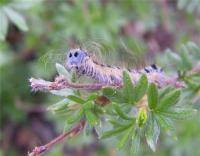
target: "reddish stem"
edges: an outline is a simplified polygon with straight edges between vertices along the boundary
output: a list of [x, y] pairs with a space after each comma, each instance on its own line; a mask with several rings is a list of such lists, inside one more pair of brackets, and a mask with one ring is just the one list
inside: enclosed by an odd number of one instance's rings
[[28, 156], [39, 156], [48, 150], [53, 146], [56, 144], [60, 143], [62, 141], [67, 137], [70, 136], [68, 137], [73, 137], [75, 136], [82, 131], [85, 125], [85, 121], [83, 120], [81, 120], [79, 124], [77, 124], [74, 128], [69, 131], [65, 133], [60, 135], [45, 145], [37, 147], [34, 148], [31, 153], [28, 153]]

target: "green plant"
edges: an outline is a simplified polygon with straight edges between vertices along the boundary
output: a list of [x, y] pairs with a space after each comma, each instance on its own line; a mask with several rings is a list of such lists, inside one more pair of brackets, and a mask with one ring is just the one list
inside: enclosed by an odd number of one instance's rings
[[[146, 75], [142, 75], [136, 84], [133, 84], [129, 75], [125, 70], [123, 73], [123, 84], [122, 88], [112, 86], [108, 87], [101, 84], [91, 84], [87, 85], [68, 82], [72, 77], [61, 64], [56, 64], [57, 71], [59, 75], [54, 82], [50, 82], [39, 79], [31, 79], [31, 85], [33, 90], [47, 90], [59, 96], [64, 97], [61, 101], [49, 107], [49, 110], [57, 114], [66, 114], [67, 126], [72, 127], [75, 123], [77, 126], [70, 131], [66, 132], [64, 136], [56, 138], [54, 143], [35, 148], [31, 154], [39, 154], [49, 149], [54, 144], [60, 141], [67, 136], [74, 136], [82, 130], [89, 132], [92, 132], [92, 128], [96, 130], [100, 139], [105, 139], [111, 137], [115, 137], [119, 140], [116, 146], [120, 149], [124, 149], [126, 144], [130, 149], [130, 153], [136, 154], [145, 139], [150, 148], [155, 152], [159, 136], [161, 131], [174, 131], [173, 123], [177, 122], [177, 120], [184, 120], [192, 116], [197, 111], [193, 108], [192, 99], [199, 91], [200, 87], [199, 83], [200, 77], [200, 69], [198, 59], [200, 56], [200, 48], [193, 43], [189, 42], [188, 44], [181, 46], [181, 54], [176, 54], [168, 50], [166, 54], [167, 61], [173, 61], [174, 64], [179, 74], [179, 80], [184, 82], [185, 86], [181, 88], [175, 88], [169, 85], [162, 88], [157, 88], [156, 84], [148, 82]], [[102, 128], [103, 133], [98, 133], [99, 126], [109, 122], [112, 127], [109, 131]], [[83, 93], [77, 88], [86, 89], [96, 89], [97, 91], [93, 92]], [[191, 92], [193, 93], [191, 97]]]

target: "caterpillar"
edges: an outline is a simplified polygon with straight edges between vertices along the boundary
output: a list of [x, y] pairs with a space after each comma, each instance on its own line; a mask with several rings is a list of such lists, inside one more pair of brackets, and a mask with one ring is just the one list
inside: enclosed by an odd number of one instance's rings
[[169, 83], [171, 84], [172, 80], [170, 77], [166, 77], [162, 69], [153, 64], [142, 69], [141, 70], [129, 69], [122, 68], [100, 63], [93, 59], [93, 58], [86, 50], [78, 49], [72, 49], [68, 51], [65, 67], [70, 70], [75, 69], [77, 73], [81, 75], [85, 75], [99, 82], [99, 83], [111, 85], [118, 85], [122, 84], [123, 80], [123, 71], [126, 70], [129, 74], [131, 78], [133, 83], [136, 83], [139, 79], [142, 74], [146, 74], [148, 79], [148, 81], [156, 83], [157, 85], [161, 87]]

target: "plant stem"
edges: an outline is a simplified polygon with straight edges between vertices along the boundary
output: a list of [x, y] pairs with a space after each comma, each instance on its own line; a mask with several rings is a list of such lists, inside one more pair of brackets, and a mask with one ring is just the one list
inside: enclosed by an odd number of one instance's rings
[[52, 147], [57, 144], [61, 142], [67, 137], [73, 137], [75, 136], [82, 131], [85, 125], [85, 120], [81, 120], [74, 128], [69, 131], [65, 133], [60, 135], [45, 145], [37, 147], [34, 148], [31, 153], [28, 153], [28, 156], [40, 156], [40, 155], [45, 153], [47, 151]]

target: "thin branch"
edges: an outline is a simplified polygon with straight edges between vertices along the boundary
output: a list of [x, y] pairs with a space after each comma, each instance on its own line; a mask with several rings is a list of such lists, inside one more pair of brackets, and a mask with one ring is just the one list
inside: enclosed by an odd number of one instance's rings
[[[107, 85], [100, 83], [81, 84], [73, 83], [68, 81], [65, 77], [61, 76], [56, 77], [56, 78], [54, 82], [46, 81], [42, 79], [38, 79], [32, 78], [29, 79], [30, 85], [33, 91], [45, 91], [56, 90], [60, 90], [66, 88], [80, 89], [89, 90], [98, 90], [102, 88], [107, 86]], [[120, 87], [120, 84], [119, 86], [111, 85], [109, 86], [116, 87]]]
[[[44, 91], [59, 90], [67, 88], [77, 89], [90, 90], [99, 90], [106, 87], [110, 87], [121, 88], [122, 86], [122, 84], [117, 84], [119, 85], [113, 84], [94, 83], [85, 84], [81, 84], [70, 82], [63, 76], [59, 76], [57, 77], [56, 77], [55, 81], [52, 82], [41, 79], [30, 78], [29, 81], [30, 81], [30, 85], [33, 91]], [[178, 78], [176, 77], [168, 77], [164, 75], [161, 73], [149, 73], [147, 76], [149, 81], [152, 82], [156, 83], [161, 88], [168, 85], [171, 85], [177, 88], [181, 88], [186, 86], [185, 85], [183, 82], [178, 81]], [[137, 74], [133, 75], [132, 75], [135, 79], [139, 79], [140, 76]], [[134, 83], [137, 83], [137, 81], [134, 81]]]
[[81, 120], [79, 124], [69, 131], [65, 133], [60, 135], [56, 138], [51, 141], [45, 145], [37, 147], [34, 148], [31, 153], [28, 153], [28, 156], [41, 156], [41, 154], [43, 154], [55, 145], [61, 142], [67, 137], [73, 137], [80, 133], [83, 129], [85, 126], [85, 121], [83, 120]]

